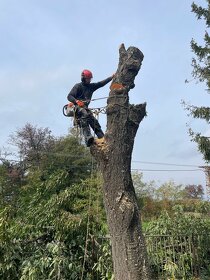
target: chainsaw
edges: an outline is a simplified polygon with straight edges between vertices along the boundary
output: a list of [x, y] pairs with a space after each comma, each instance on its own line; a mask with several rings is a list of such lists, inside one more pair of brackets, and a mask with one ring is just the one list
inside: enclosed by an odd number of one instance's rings
[[76, 108], [74, 104], [71, 102], [63, 106], [63, 115], [67, 117], [74, 117], [75, 115]]

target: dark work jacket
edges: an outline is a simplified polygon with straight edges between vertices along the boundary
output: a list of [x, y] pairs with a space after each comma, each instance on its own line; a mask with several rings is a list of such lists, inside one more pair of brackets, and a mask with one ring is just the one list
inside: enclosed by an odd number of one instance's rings
[[69, 93], [67, 97], [68, 100], [76, 105], [76, 100], [79, 100], [84, 101], [86, 106], [88, 106], [91, 100], [93, 92], [100, 88], [104, 86], [112, 80], [112, 77], [110, 77], [104, 80], [96, 83], [94, 83], [86, 84], [82, 82], [75, 84], [74, 86]]

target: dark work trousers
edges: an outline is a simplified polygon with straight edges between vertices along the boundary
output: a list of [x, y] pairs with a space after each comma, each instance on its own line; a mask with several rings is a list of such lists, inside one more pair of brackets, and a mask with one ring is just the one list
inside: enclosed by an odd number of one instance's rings
[[81, 108], [81, 107], [78, 106], [76, 109], [76, 118], [77, 118], [79, 122], [79, 126], [81, 127], [83, 134], [85, 138], [85, 142], [87, 143], [90, 137], [94, 137], [91, 134], [90, 127], [91, 127], [98, 138], [102, 138], [104, 135], [104, 134], [98, 121], [93, 115], [91, 111], [91, 110], [86, 107]]

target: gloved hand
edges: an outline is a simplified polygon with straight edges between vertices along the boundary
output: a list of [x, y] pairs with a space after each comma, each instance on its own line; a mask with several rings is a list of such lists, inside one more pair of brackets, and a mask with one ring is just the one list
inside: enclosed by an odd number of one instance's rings
[[71, 102], [69, 103], [68, 103], [67, 107], [73, 107], [75, 105]]
[[76, 102], [79, 107], [84, 107], [84, 102], [80, 100], [77, 100]]

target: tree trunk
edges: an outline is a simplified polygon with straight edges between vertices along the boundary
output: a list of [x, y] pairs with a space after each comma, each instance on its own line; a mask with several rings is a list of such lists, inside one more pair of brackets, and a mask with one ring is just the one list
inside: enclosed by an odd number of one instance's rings
[[134, 47], [129, 47], [126, 51], [123, 43], [119, 50], [119, 65], [115, 76], [110, 87], [107, 110], [107, 130], [105, 134], [104, 141], [96, 141], [96, 145], [91, 146], [91, 153], [98, 161], [103, 177], [104, 182], [103, 187], [104, 202], [107, 215], [109, 230], [111, 238], [115, 280], [146, 280], [150, 279], [145, 244], [141, 227], [140, 216], [135, 193], [131, 176], [131, 160], [134, 141], [135, 136], [140, 123], [146, 114], [146, 104], [133, 105], [129, 104], [129, 98], [128, 93], [130, 89], [134, 88], [134, 80], [140, 68], [143, 59], [143, 55], [141, 51]]

